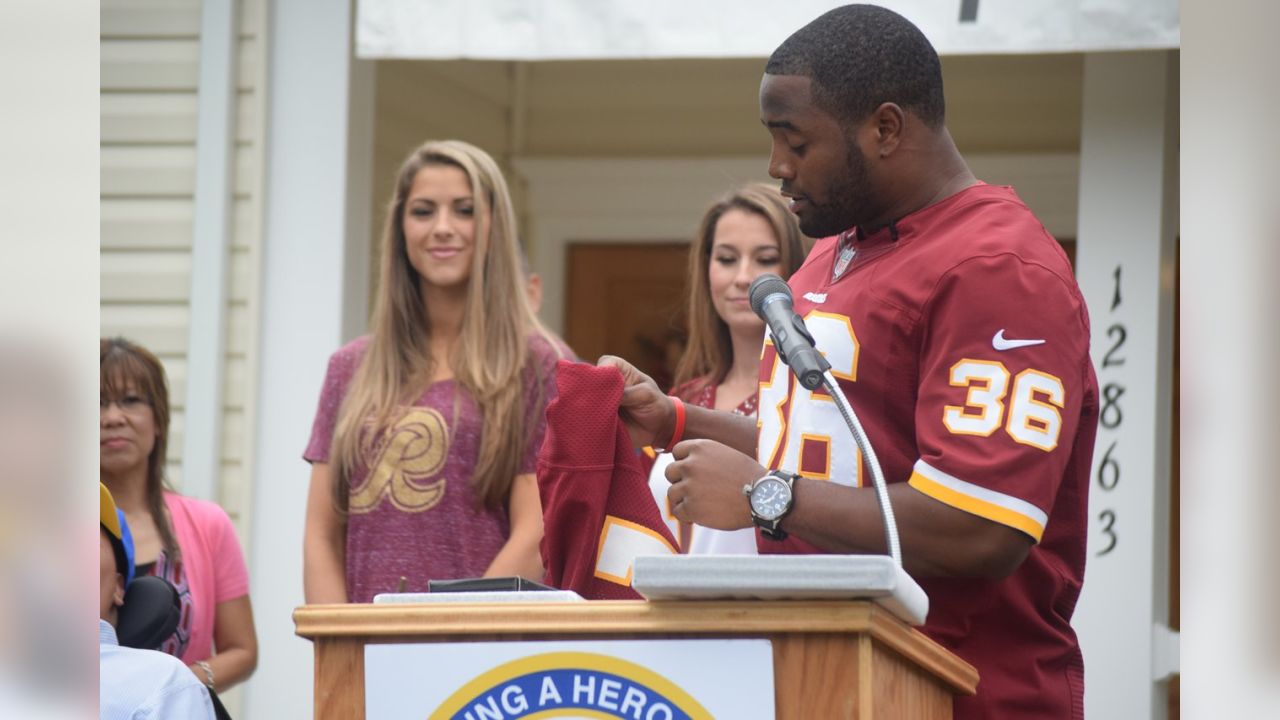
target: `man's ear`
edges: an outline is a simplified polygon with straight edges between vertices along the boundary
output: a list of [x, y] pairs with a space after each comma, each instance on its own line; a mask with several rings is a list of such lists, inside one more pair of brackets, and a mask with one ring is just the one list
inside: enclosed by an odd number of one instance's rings
[[124, 576], [118, 573], [116, 575], [116, 586], [112, 595], [112, 603], [114, 607], [118, 608], [122, 606], [124, 601], [125, 591]]
[[906, 122], [905, 112], [895, 103], [887, 102], [882, 104], [872, 113], [876, 134], [876, 155], [882, 158], [889, 157], [901, 144]]

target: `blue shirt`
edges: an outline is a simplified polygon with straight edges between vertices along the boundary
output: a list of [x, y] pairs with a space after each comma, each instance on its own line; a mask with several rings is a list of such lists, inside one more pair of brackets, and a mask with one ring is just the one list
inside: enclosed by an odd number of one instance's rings
[[100, 720], [189, 718], [193, 720], [216, 717], [206, 688], [178, 658], [156, 651], [120, 647], [114, 628], [106, 621], [100, 619]]

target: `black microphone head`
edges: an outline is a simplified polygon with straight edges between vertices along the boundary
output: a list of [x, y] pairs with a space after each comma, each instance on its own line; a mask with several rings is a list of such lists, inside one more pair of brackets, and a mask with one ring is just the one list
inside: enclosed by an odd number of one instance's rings
[[774, 294], [784, 294], [789, 301], [792, 297], [791, 290], [785, 281], [775, 274], [764, 274], [754, 280], [749, 289], [749, 301], [753, 312], [763, 317], [764, 300]]

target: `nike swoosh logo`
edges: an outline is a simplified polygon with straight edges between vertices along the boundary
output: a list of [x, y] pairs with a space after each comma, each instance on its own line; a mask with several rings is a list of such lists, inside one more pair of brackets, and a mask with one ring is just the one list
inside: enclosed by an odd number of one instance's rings
[[992, 341], [993, 348], [998, 351], [1002, 351], [1019, 348], [1043, 344], [1047, 341], [1043, 339], [1025, 339], [1009, 340], [1004, 337], [1005, 330], [1001, 329], [993, 336]]

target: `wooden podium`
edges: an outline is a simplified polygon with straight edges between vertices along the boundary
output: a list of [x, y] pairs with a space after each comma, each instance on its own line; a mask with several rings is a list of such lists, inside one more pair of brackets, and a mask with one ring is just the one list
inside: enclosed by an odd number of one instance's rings
[[365, 718], [364, 647], [368, 643], [642, 639], [763, 638], [773, 642], [776, 720], [853, 719], [951, 719], [953, 694], [974, 694], [978, 679], [976, 669], [870, 601], [632, 601], [330, 605], [303, 606], [293, 612], [297, 635], [313, 640], [315, 652], [315, 718]]

